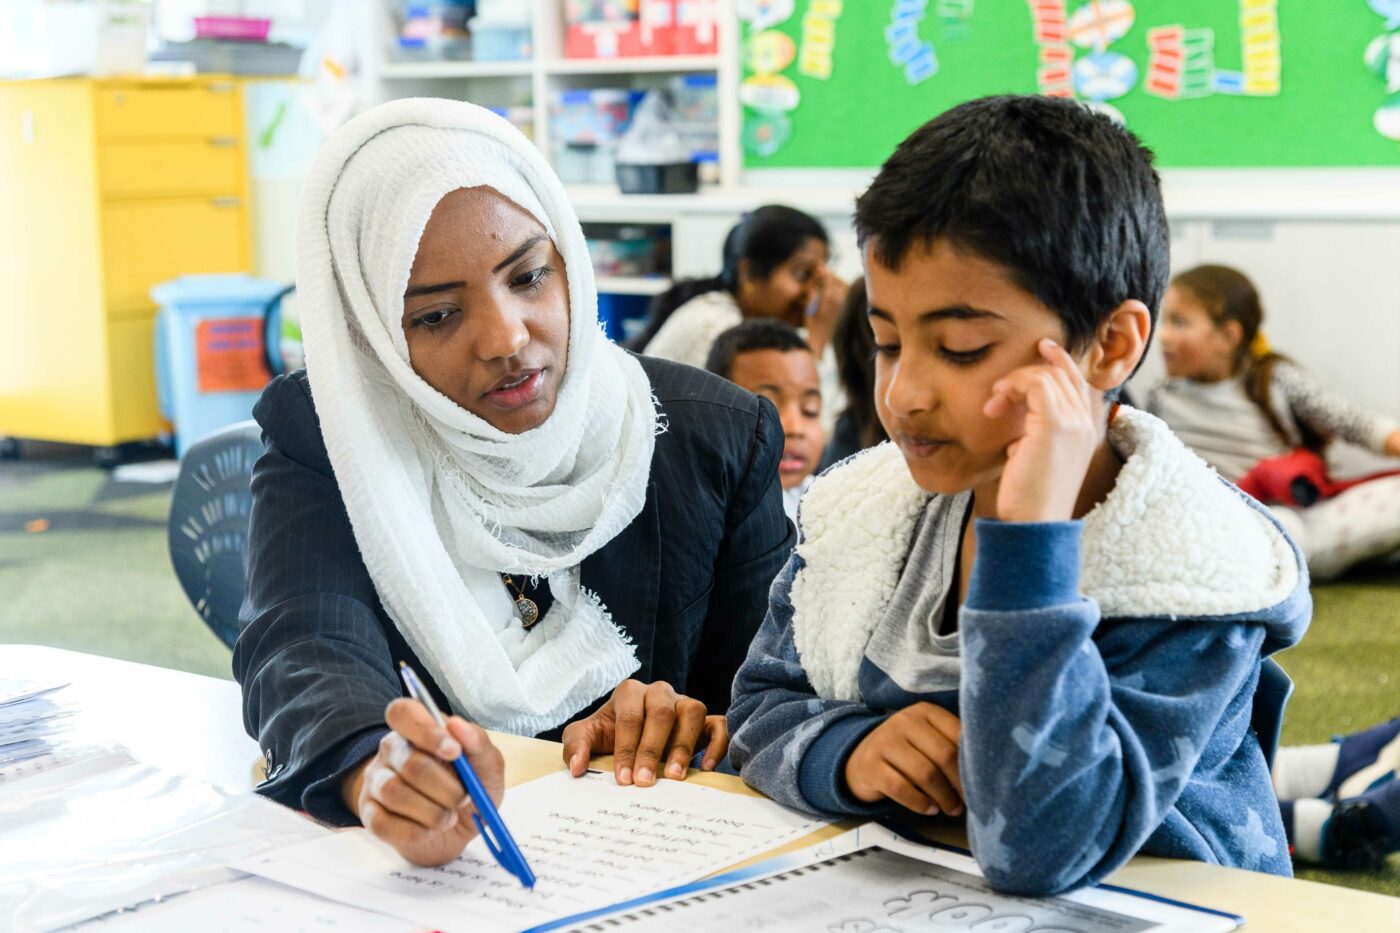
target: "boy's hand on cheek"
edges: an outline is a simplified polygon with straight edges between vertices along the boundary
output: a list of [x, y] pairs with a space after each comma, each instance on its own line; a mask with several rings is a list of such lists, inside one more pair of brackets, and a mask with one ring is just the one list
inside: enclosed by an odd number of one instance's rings
[[962, 788], [958, 767], [960, 720], [953, 713], [927, 702], [921, 702], [899, 711], [869, 733], [856, 747], [847, 760], [844, 771], [847, 787], [856, 799], [869, 803], [889, 799], [913, 812], [930, 815], [941, 812], [956, 816], [963, 812]]
[[1024, 412], [1024, 433], [1007, 447], [1008, 458], [1000, 480], [996, 515], [1005, 522], [1043, 522], [1071, 520], [1079, 493], [1100, 438], [1097, 409], [1091, 390], [1068, 353], [1054, 341], [1047, 338], [1040, 341], [1037, 348], [1046, 363], [1019, 368], [996, 382], [983, 413], [996, 420]]

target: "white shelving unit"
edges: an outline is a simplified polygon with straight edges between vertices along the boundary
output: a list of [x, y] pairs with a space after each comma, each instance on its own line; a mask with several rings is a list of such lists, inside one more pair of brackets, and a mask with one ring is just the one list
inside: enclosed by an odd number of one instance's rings
[[380, 0], [378, 59], [367, 63], [378, 100], [421, 95], [466, 99], [493, 106], [530, 105], [533, 109], [533, 138], [542, 151], [549, 153], [549, 102], [557, 91], [588, 87], [650, 88], [672, 75], [714, 73], [720, 102], [719, 139], [720, 187], [737, 186], [740, 168], [737, 39], [738, 31], [731, 0], [721, 0], [717, 54], [580, 59], [564, 57], [564, 29], [561, 6], [556, 0], [522, 0], [531, 6], [534, 56], [525, 61], [392, 61], [388, 55], [394, 41], [394, 27], [389, 0]]
[[[686, 226], [682, 217], [696, 211], [736, 217], [749, 206], [737, 195], [741, 168], [740, 131], [738, 27], [731, 0], [721, 0], [717, 54], [580, 59], [564, 57], [563, 5], [556, 0], [521, 0], [531, 6], [534, 56], [526, 61], [393, 61], [389, 56], [395, 29], [389, 0], [380, 0], [378, 57], [366, 64], [378, 101], [411, 96], [432, 96], [469, 100], [490, 106], [531, 106], [533, 139], [543, 153], [551, 154], [549, 103], [558, 91], [593, 87], [648, 88], [658, 86], [674, 75], [714, 73], [719, 97], [719, 180], [694, 195], [625, 196], [613, 185], [570, 186], [570, 195], [583, 221], [670, 223], [673, 228], [673, 252], [680, 247], [679, 268], [694, 270], [715, 263], [719, 247], [712, 242], [678, 243], [675, 234]], [[598, 290], [612, 294], [653, 295], [669, 287], [670, 279], [647, 277], [601, 277]]]
[[659, 294], [669, 288], [672, 283], [671, 278], [647, 276], [599, 276], [596, 281], [597, 289], [601, 293], [620, 295], [636, 295], [649, 296]]
[[381, 80], [388, 81], [414, 79], [494, 78], [526, 76], [532, 75], [538, 66], [534, 61], [493, 62], [463, 61], [437, 61], [415, 62], [399, 62], [385, 62], [380, 65], [378, 75]]

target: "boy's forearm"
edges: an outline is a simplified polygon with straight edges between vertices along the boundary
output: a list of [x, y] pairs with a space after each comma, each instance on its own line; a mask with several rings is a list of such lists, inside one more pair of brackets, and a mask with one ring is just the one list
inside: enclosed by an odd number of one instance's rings
[[1217, 754], [1247, 740], [1247, 719], [1226, 710], [1248, 705], [1264, 633], [1256, 623], [1182, 618], [1121, 618], [1102, 628], [1098, 603], [1078, 595], [1078, 523], [978, 528], [977, 564], [961, 620], [964, 666], [961, 694], [963, 775], [969, 812], [969, 830], [981, 865], [995, 885], [1018, 893], [1047, 894], [1102, 879], [1137, 853], [1177, 805], [1207, 747], [1216, 742]]
[[[803, 762], [813, 747], [822, 741], [824, 732], [851, 717], [863, 716], [874, 721], [852, 738], [856, 742], [884, 717], [858, 704], [820, 699], [806, 676], [792, 638], [789, 605], [783, 604], [780, 612], [769, 614], [736, 677], [728, 719], [731, 737], [730, 760], [748, 783], [781, 803], [800, 809], [830, 815], [845, 813], [818, 791], [812, 800], [804, 793]], [[845, 759], [850, 751], [826, 742], [824, 755]], [[840, 767], [832, 778], [839, 781]]]
[[[999, 887], [1035, 894], [1049, 893], [1084, 883], [1117, 834], [1101, 840], [1105, 827], [1117, 827], [1122, 820], [1123, 780], [1116, 737], [1104, 728], [1111, 701], [1107, 673], [1090, 637], [1099, 621], [1098, 605], [1079, 595], [1080, 522], [1008, 524], [979, 520], [976, 529], [977, 557], [961, 619], [964, 665], [960, 702], [963, 721], [962, 767], [970, 815], [969, 829], [984, 870]], [[1073, 831], [1046, 832], [1046, 826], [1074, 827]]]

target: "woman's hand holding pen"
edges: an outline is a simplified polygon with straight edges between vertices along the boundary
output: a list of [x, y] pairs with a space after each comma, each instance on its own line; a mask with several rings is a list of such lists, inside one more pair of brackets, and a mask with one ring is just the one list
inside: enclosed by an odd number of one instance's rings
[[[629, 679], [618, 686], [603, 707], [585, 719], [569, 724], [563, 731], [563, 757], [574, 777], [584, 775], [591, 754], [614, 754], [614, 772], [618, 784], [652, 785], [661, 776], [683, 781], [688, 771], [691, 759], [702, 738], [708, 740], [701, 770], [714, 770], [727, 752], [728, 734], [724, 715], [707, 715], [704, 703], [678, 693], [668, 684], [660, 681], [648, 684]], [[661, 761], [667, 762], [662, 773]]]
[[414, 864], [426, 866], [442, 865], [457, 857], [478, 833], [473, 816], [474, 808], [451, 764], [463, 751], [494, 802], [499, 804], [504, 794], [504, 760], [483, 729], [456, 716], [448, 718], [446, 732], [437, 725], [421, 703], [403, 697], [389, 704], [385, 718], [392, 731], [384, 737], [375, 755], [342, 782], [342, 797], [364, 826]]

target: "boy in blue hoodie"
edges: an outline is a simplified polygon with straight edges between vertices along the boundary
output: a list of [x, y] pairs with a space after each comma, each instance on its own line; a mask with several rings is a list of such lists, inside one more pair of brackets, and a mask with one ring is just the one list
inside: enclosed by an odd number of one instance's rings
[[1300, 554], [1270, 515], [1221, 479], [1155, 418], [1111, 401], [1145, 354], [1168, 274], [1169, 235], [1151, 155], [1130, 133], [1075, 103], [1036, 97], [997, 97], [964, 103], [923, 126], [900, 145], [856, 204], [856, 219], [877, 354], [875, 403], [892, 442], [859, 454], [823, 473], [801, 502], [798, 549], [772, 589], [770, 612], [737, 676], [730, 713], [731, 757], [747, 782], [785, 804], [831, 816], [967, 812], [972, 849], [991, 884], [1018, 893], [1047, 894], [1097, 882], [1141, 851], [1288, 875], [1289, 857], [1265, 759], [1249, 721], [1262, 658], [1298, 641], [1310, 616], [1306, 569]]

